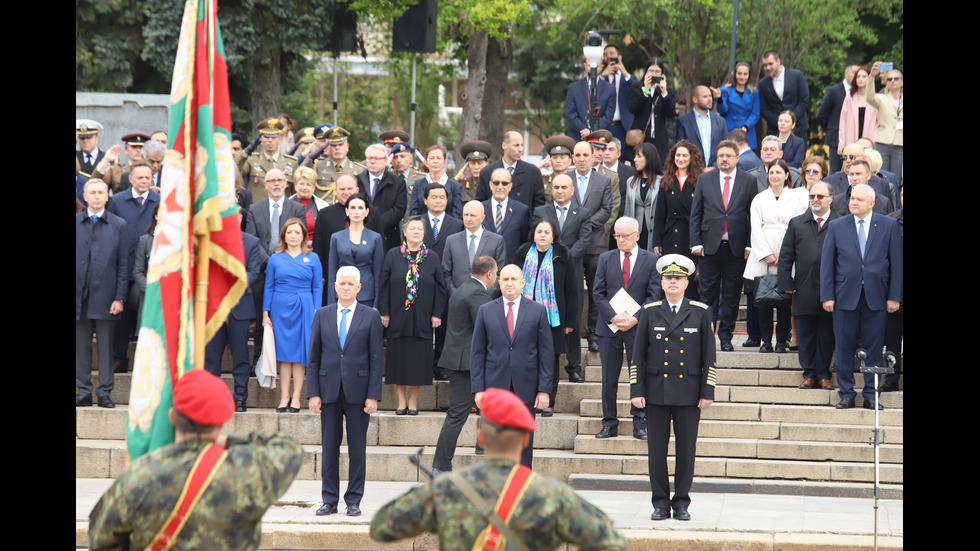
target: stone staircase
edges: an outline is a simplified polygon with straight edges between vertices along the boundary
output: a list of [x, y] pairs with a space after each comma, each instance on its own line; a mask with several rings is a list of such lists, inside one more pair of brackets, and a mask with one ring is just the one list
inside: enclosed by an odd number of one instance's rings
[[[797, 389], [801, 374], [796, 354], [761, 354], [753, 352], [718, 353], [716, 402], [703, 412], [700, 426], [694, 492], [749, 493], [859, 497], [871, 497], [874, 477], [874, 451], [871, 441], [875, 412], [861, 408], [836, 411], [837, 392]], [[620, 383], [618, 408], [622, 436], [598, 441], [593, 435], [601, 429], [600, 368], [598, 354], [582, 351], [587, 363], [584, 383], [561, 382], [554, 417], [537, 419], [539, 428], [535, 435], [535, 470], [584, 490], [648, 490], [646, 442], [632, 438], [625, 368]], [[438, 381], [420, 391], [418, 416], [395, 416], [395, 388], [386, 384], [379, 412], [372, 416], [368, 433], [367, 478], [378, 481], [420, 481], [427, 477], [407, 458], [422, 448], [423, 462], [430, 464], [444, 415], [435, 408], [448, 403], [449, 383]], [[125, 426], [131, 374], [117, 375], [113, 396], [117, 409], [76, 408], [76, 478], [114, 477], [125, 465]], [[319, 479], [320, 431], [319, 417], [305, 409], [299, 414], [276, 414], [280, 389], [261, 389], [254, 378], [250, 381], [248, 412], [236, 414], [226, 427], [227, 432], [282, 431], [304, 445], [305, 455], [299, 479]], [[903, 494], [903, 392], [882, 394], [880, 467], [883, 499], [901, 499]], [[476, 415], [470, 417], [459, 439], [454, 466], [459, 467], [482, 460], [474, 452]], [[224, 379], [231, 387], [230, 356], [226, 354]], [[346, 472], [346, 449], [342, 449], [342, 478]], [[671, 440], [668, 464], [672, 468], [674, 444]]]

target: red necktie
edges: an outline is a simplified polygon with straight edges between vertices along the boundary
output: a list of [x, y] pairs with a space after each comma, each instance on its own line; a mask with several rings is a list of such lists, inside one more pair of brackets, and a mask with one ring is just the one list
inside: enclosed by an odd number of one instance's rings
[[818, 232], [821, 228], [822, 230], [822, 222], [823, 218], [822, 217], [818, 217], [817, 219], [818, 227]]
[[508, 310], [506, 316], [506, 320], [511, 340], [513, 339], [514, 333], [514, 319], [513, 308], [514, 302], [508, 302]]
[[[725, 176], [724, 186], [723, 193], [723, 203], [725, 211], [727, 212], [729, 202], [730, 186], [730, 176]], [[723, 235], [728, 233], [727, 228], [727, 215], [726, 220], [724, 224]]]
[[622, 270], [623, 280], [624, 284], [624, 288], [628, 287], [629, 282], [630, 268], [630, 260], [631, 252], [628, 251], [624, 253], [624, 260]]

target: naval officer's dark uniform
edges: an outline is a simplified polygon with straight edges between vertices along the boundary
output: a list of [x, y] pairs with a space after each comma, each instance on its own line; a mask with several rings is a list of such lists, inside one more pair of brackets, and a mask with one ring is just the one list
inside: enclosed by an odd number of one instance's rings
[[[716, 355], [711, 313], [707, 305], [684, 298], [676, 314], [672, 313], [669, 302], [665, 300], [650, 303], [641, 310], [630, 369], [631, 398], [642, 397], [646, 398], [646, 414], [648, 434], [648, 459], [653, 508], [687, 509], [690, 502], [689, 494], [693, 479], [697, 435], [700, 416], [699, 399], [714, 400]], [[667, 468], [667, 452], [671, 419], [674, 423], [675, 443], [675, 494], [671, 500]]]

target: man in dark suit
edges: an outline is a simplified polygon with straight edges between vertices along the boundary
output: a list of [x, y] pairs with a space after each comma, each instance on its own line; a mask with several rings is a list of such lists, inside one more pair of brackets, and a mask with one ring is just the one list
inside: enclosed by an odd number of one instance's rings
[[768, 51], [762, 57], [764, 71], [768, 74], [760, 80], [758, 87], [760, 93], [761, 111], [761, 117], [767, 122], [767, 133], [778, 133], [777, 119], [780, 113], [785, 110], [792, 110], [796, 116], [797, 120], [794, 134], [806, 140], [808, 127], [809, 91], [806, 81], [801, 71], [783, 66], [779, 55], [776, 51]]
[[[586, 285], [591, 289], [595, 279], [599, 256], [608, 250], [607, 232], [605, 228], [613, 213], [613, 192], [611, 180], [606, 176], [593, 170], [594, 158], [592, 146], [586, 142], [578, 142], [573, 151], [574, 172], [568, 174], [573, 178], [574, 188], [571, 202], [572, 206], [586, 209], [590, 213], [591, 231], [589, 244], [583, 256], [583, 268]], [[598, 351], [598, 340], [595, 333], [598, 316], [598, 311], [593, 295], [589, 292], [588, 303], [588, 325], [586, 334], [590, 351]]]
[[[860, 345], [868, 352], [864, 363], [869, 366], [881, 366], [886, 318], [886, 313], [898, 311], [903, 291], [903, 245], [901, 233], [895, 219], [873, 212], [875, 198], [873, 190], [868, 185], [857, 185], [851, 192], [849, 207], [850, 214], [830, 223], [823, 247], [820, 271], [820, 297], [825, 311], [833, 313], [836, 344], [835, 352], [840, 400], [836, 409], [854, 408], [855, 399], [853, 361], [856, 348]], [[873, 409], [877, 401], [873, 374], [865, 374], [862, 395], [865, 409]]]
[[[295, 217], [303, 219], [305, 210], [298, 202], [287, 200], [285, 194], [287, 179], [281, 170], [273, 168], [264, 173], [264, 182], [267, 198], [250, 206], [246, 226], [246, 232], [257, 237], [260, 243], [268, 255], [274, 254], [279, 244], [280, 227], [289, 219]], [[259, 276], [252, 286], [256, 312], [262, 312], [265, 283], [265, 264], [263, 264]], [[254, 332], [253, 363], [257, 361], [261, 353], [263, 329], [262, 323], [256, 323]]]
[[109, 409], [115, 406], [109, 395], [114, 387], [114, 371], [112, 367], [110, 349], [117, 320], [127, 299], [131, 270], [127, 273], [128, 238], [127, 222], [104, 208], [109, 198], [107, 184], [100, 179], [91, 179], [85, 184], [84, 193], [88, 208], [76, 215], [75, 279], [76, 295], [76, 407], [92, 405], [92, 325], [94, 320], [98, 346], [99, 372], [98, 405]]
[[[897, 203], [897, 189], [884, 179], [870, 172], [870, 163], [864, 146], [858, 143], [845, 146], [842, 155], [843, 167], [841, 171], [829, 175], [823, 180], [834, 187], [836, 197], [843, 197], [851, 185], [850, 168], [853, 162], [861, 161], [868, 165], [868, 175], [863, 183], [867, 183], [879, 196], [889, 199], [887, 205], [880, 201], [876, 202], [879, 212], [886, 213], [892, 211]], [[834, 207], [840, 207], [839, 213], [843, 215], [847, 215], [847, 201], [842, 205], [837, 202]], [[887, 207], [889, 207], [887, 211], [881, 211]]]
[[755, 154], [749, 146], [747, 133], [740, 128], [736, 128], [727, 134], [726, 139], [735, 143], [739, 148], [739, 159], [736, 165], [738, 169], [745, 170], [749, 170], [756, 169], [763, 166], [762, 160]]
[[445, 343], [437, 365], [446, 371], [450, 384], [449, 408], [438, 439], [433, 461], [433, 474], [452, 471], [452, 462], [460, 432], [474, 405], [473, 394], [471, 390], [470, 369], [471, 344], [479, 308], [492, 300], [489, 291], [495, 284], [497, 277], [497, 268], [493, 258], [481, 255], [474, 260], [470, 280], [465, 281], [449, 299], [447, 310], [447, 327]]
[[387, 169], [386, 150], [382, 144], [373, 144], [365, 150], [365, 164], [367, 169], [357, 175], [358, 186], [361, 192], [369, 198], [371, 211], [368, 217], [371, 223], [367, 225], [382, 235], [385, 251], [401, 244], [400, 222], [404, 216], [407, 206], [407, 199], [404, 180], [400, 175], [396, 175]]
[[242, 232], [246, 271], [248, 275], [248, 285], [238, 304], [230, 312], [226, 321], [206, 345], [205, 369], [217, 376], [221, 376], [222, 359], [226, 345], [230, 346], [233, 362], [234, 396], [236, 412], [245, 412], [248, 393], [248, 382], [251, 364], [248, 355], [249, 328], [252, 320], [256, 318], [256, 309], [251, 286], [258, 278], [262, 268], [268, 260], [268, 255], [262, 247], [258, 238], [246, 232]]
[[338, 270], [335, 285], [338, 302], [317, 310], [313, 322], [306, 382], [310, 411], [320, 414], [322, 433], [322, 505], [316, 512], [317, 516], [336, 514], [339, 497], [339, 470], [343, 423], [346, 419], [349, 465], [348, 486], [344, 497], [349, 517], [361, 515], [359, 506], [364, 490], [366, 459], [366, 438], [371, 413], [377, 412], [377, 404], [382, 396], [383, 329], [380, 316], [376, 310], [358, 304], [356, 299], [360, 286], [360, 274], [356, 267], [344, 266]]
[[693, 110], [678, 118], [677, 133], [677, 141], [687, 139], [695, 143], [705, 162], [705, 166], [716, 166], [715, 151], [717, 144], [724, 140], [727, 133], [726, 121], [719, 115], [711, 110], [713, 101], [711, 90], [706, 86], [695, 86], [692, 96]]
[[[446, 241], [450, 235], [463, 231], [463, 225], [461, 220], [449, 215], [446, 211], [448, 203], [448, 188], [437, 182], [429, 182], [423, 190], [423, 198], [426, 211], [422, 216], [424, 224], [424, 232], [423, 241], [428, 249], [437, 253], [440, 259], [443, 258]], [[434, 377], [438, 380], [446, 380], [446, 375], [438, 365], [438, 361], [444, 345], [448, 325], [444, 323], [435, 328], [435, 352], [433, 357], [434, 369]], [[424, 183], [426, 179], [421, 179], [418, 183]]]
[[834, 173], [840, 170], [842, 166], [842, 158], [837, 152], [839, 144], [839, 130], [840, 116], [844, 100], [850, 92], [850, 83], [858, 66], [854, 64], [850, 64], [845, 68], [843, 81], [827, 89], [820, 104], [817, 115], [818, 121], [825, 131], [824, 143], [829, 149], [829, 160], [830, 173]]
[[510, 193], [510, 198], [527, 206], [532, 209], [545, 203], [544, 198], [543, 180], [540, 170], [532, 164], [521, 160], [524, 148], [524, 140], [522, 135], [515, 131], [509, 131], [504, 134], [502, 145], [503, 155], [501, 159], [484, 167], [480, 172], [476, 193], [476, 201], [485, 201], [492, 196], [490, 182], [493, 171], [499, 168], [507, 169], [511, 176], [513, 187]]
[[94, 168], [103, 158], [105, 153], [98, 148], [100, 136], [99, 135], [103, 128], [101, 124], [96, 121], [88, 119], [78, 119], [76, 122], [76, 137], [79, 148], [76, 152], [76, 157], [78, 161], [80, 169], [80, 174], [86, 179], [90, 177]]
[[[845, 216], [849, 211], [850, 198], [855, 185], [868, 185], [872, 190], [874, 196], [873, 211], [880, 214], [889, 214], [895, 210], [891, 201], [887, 195], [880, 193], [870, 181], [872, 176], [869, 164], [861, 159], [850, 161], [845, 161], [848, 165], [848, 180], [849, 184], [840, 195], [840, 200], [832, 205], [832, 209], [840, 216]], [[836, 185], [834, 194], [837, 195]]]
[[520, 245], [529, 240], [530, 226], [530, 211], [526, 205], [510, 199], [509, 194], [512, 187], [511, 176], [506, 169], [496, 169], [492, 175], [493, 197], [483, 202], [486, 217], [483, 223], [484, 229], [498, 234], [504, 238], [506, 251], [507, 263], [516, 262], [514, 256]]
[[721, 295], [722, 315], [717, 325], [721, 351], [733, 351], [732, 338], [743, 281], [743, 273], [750, 250], [750, 208], [752, 200], [757, 194], [756, 184], [746, 172], [737, 170], [738, 151], [737, 145], [730, 141], [722, 141], [717, 147], [718, 170], [705, 173], [699, 177], [691, 207], [690, 224], [692, 254], [703, 257], [699, 267], [701, 274], [700, 290], [703, 301], [714, 309], [718, 303], [720, 288]]
[[[590, 98], [590, 88], [592, 84], [587, 76], [579, 80], [572, 82], [568, 87], [566, 98], [566, 122], [568, 129], [566, 134], [576, 141], [582, 140], [594, 131], [602, 129], [610, 129], [616, 109], [617, 99], [617, 89], [603, 77], [597, 78], [595, 98]], [[597, 114], [597, 123], [594, 127], [590, 122], [590, 116], [593, 112]], [[586, 76], [589, 72], [589, 65], [585, 63]]]
[[[760, 165], [753, 168], [746, 169], [746, 172], [755, 178], [757, 183], [757, 190], [759, 194], [768, 187], [768, 167], [775, 160], [783, 157], [782, 145], [777, 136], [772, 135], [768, 135], [761, 140], [760, 145], [761, 161]], [[801, 174], [800, 170], [794, 167], [788, 167], [795, 187], [800, 185], [801, 181]], [[739, 161], [737, 168], [742, 170], [741, 155]]]
[[[614, 230], [618, 248], [600, 256], [592, 293], [599, 310], [599, 322], [595, 328], [599, 338], [599, 349], [602, 366], [602, 392], [603, 426], [595, 438], [607, 438], [618, 436], [617, 394], [620, 374], [622, 369], [624, 347], [628, 363], [632, 360], [639, 311], [630, 311], [615, 307], [617, 293], [624, 290], [635, 303], [641, 307], [660, 298], [660, 276], [656, 269], [657, 255], [638, 247], [639, 225], [635, 219], [623, 216], [615, 223]], [[634, 438], [647, 439], [645, 414], [641, 408], [632, 406]]]
[[[547, 308], [521, 295], [525, 281], [520, 267], [510, 264], [500, 270], [500, 287], [503, 296], [480, 307], [474, 327], [470, 363], [471, 386], [475, 403], [479, 406], [484, 392], [490, 387], [513, 391], [531, 411], [549, 407], [549, 394], [552, 388], [554, 352]], [[533, 436], [522, 454], [522, 464], [531, 469], [533, 453]]]
[[451, 294], [464, 282], [470, 278], [473, 261], [479, 256], [488, 256], [493, 257], [498, 266], [504, 265], [506, 260], [506, 249], [503, 237], [484, 229], [482, 225], [486, 217], [484, 205], [476, 199], [465, 204], [463, 208], [463, 222], [465, 230], [447, 237], [442, 259], [444, 272], [447, 279], [447, 286]]
[[[540, 206], [535, 210], [532, 227], [536, 226], [538, 220], [546, 219], [552, 221], [559, 229], [559, 242], [568, 248], [576, 274], [575, 279], [578, 284], [578, 292], [582, 293], [583, 271], [583, 258], [589, 246], [592, 229], [592, 225], [588, 210], [581, 206], [575, 207], [571, 202], [574, 189], [571, 177], [566, 174], [558, 174], [553, 180], [552, 185], [553, 203]], [[583, 382], [581, 362], [581, 345], [579, 324], [575, 323], [574, 330], [566, 335], [568, 342], [565, 368], [571, 382]], [[576, 321], [581, 319], [581, 310], [571, 314]]]
[[620, 144], [625, 144], [626, 136], [626, 130], [631, 128], [635, 117], [629, 108], [630, 85], [637, 79], [626, 69], [617, 46], [611, 44], [606, 46], [604, 50], [601, 76], [616, 89], [616, 99], [612, 122], [609, 129], [615, 138], [619, 140]]
[[[676, 520], [689, 520], [690, 491], [693, 481], [697, 435], [701, 410], [713, 404], [716, 381], [715, 353], [710, 310], [707, 304], [689, 301], [684, 295], [689, 277], [695, 270], [694, 262], [682, 255], [670, 253], [657, 262], [657, 271], [661, 276], [665, 300], [650, 303], [643, 308], [636, 337], [635, 351], [630, 366], [630, 396], [633, 407], [645, 408], [650, 429], [648, 444], [648, 462], [654, 510], [650, 520], [664, 520], [670, 517], [670, 508]], [[671, 432], [671, 420], [675, 437], [675, 458], [674, 495], [671, 499], [667, 467], [667, 450]]]
[[[322, 272], [325, 276], [329, 273], [330, 241], [333, 234], [347, 228], [346, 203], [349, 198], [359, 192], [358, 181], [354, 175], [344, 174], [336, 178], [335, 191], [337, 202], [324, 209], [318, 211], [313, 233], [312, 249], [319, 257], [322, 267]], [[331, 295], [330, 293], [324, 293], [324, 306]]]
[[[127, 272], [129, 289], [128, 294], [129, 298], [126, 302], [134, 305], [139, 303], [138, 291], [133, 284], [133, 270], [139, 237], [146, 234], [153, 219], [154, 211], [160, 200], [160, 195], [149, 188], [152, 182], [152, 170], [149, 164], [144, 161], [138, 161], [132, 164], [131, 173], [131, 188], [114, 195], [108, 204], [107, 210], [126, 221], [128, 232]], [[114, 342], [114, 371], [123, 373], [129, 370], [128, 347], [131, 334], [135, 334], [137, 318], [137, 308], [130, 308], [124, 311], [115, 329]]]
[[832, 390], [830, 367], [834, 346], [833, 320], [832, 315], [823, 310], [820, 298], [820, 266], [823, 244], [827, 233], [828, 223], [839, 216], [830, 209], [833, 198], [833, 187], [822, 181], [813, 184], [810, 190], [810, 210], [790, 220], [783, 241], [778, 260], [778, 287], [780, 291], [793, 294], [792, 314], [795, 318], [799, 347], [799, 360], [803, 373], [803, 380], [798, 388], [804, 389], [819, 388]]

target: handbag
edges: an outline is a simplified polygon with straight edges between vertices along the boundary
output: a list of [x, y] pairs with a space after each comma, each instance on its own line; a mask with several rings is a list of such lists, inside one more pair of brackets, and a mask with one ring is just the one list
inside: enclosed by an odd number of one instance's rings
[[760, 308], [787, 308], [791, 306], [792, 296], [788, 293], [779, 292], [777, 284], [778, 278], [777, 274], [765, 274], [755, 278], [756, 289], [753, 305]]
[[273, 328], [270, 326], [266, 326], [263, 332], [262, 352], [257, 362], [258, 366], [255, 373], [257, 379], [261, 388], [276, 388], [277, 368], [277, 363], [275, 349], [275, 341]]
[[660, 96], [655, 94], [653, 104], [651, 107], [650, 115], [644, 129], [643, 130], [635, 129], [629, 130], [626, 135], [626, 144], [631, 147], [635, 147], [643, 143], [648, 134], [654, 111]]

